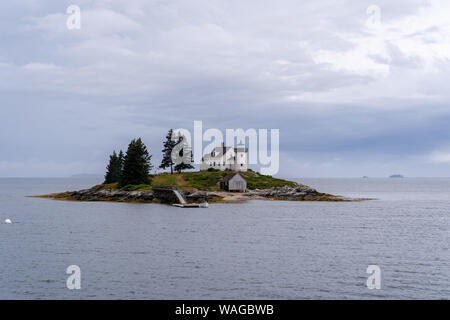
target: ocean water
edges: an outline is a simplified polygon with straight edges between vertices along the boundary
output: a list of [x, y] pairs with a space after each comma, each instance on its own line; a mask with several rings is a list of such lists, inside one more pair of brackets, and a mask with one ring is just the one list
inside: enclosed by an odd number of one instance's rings
[[[450, 179], [406, 179], [303, 179], [299, 181], [321, 191], [353, 197], [371, 197], [379, 200], [352, 203], [257, 201], [235, 204], [212, 204], [209, 209], [187, 209], [151, 204], [66, 202], [26, 197], [32, 195], [85, 188], [100, 182], [95, 180], [71, 179], [0, 179], [0, 222], [8, 218], [18, 223], [0, 225], [0, 299], [448, 299], [450, 295]], [[78, 265], [81, 270], [81, 290], [69, 290], [66, 286], [68, 265]], [[378, 265], [381, 270], [381, 290], [366, 288], [368, 265]]]

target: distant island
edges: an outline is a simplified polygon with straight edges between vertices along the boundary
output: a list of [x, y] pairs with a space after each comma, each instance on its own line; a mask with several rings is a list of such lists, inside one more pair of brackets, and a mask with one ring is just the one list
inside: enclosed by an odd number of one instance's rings
[[400, 174], [395, 174], [393, 175], [392, 175], [388, 178], [404, 178], [404, 176]]
[[153, 167], [151, 160], [152, 156], [140, 138], [131, 141], [126, 152], [121, 151], [112, 153], [106, 171], [105, 178], [103, 183], [88, 189], [77, 191], [70, 191], [33, 197], [71, 201], [105, 201], [122, 202], [165, 203], [172, 204], [180, 202], [193, 203], [203, 200], [210, 202], [232, 202], [248, 200], [262, 200], [317, 201], [358, 201], [366, 199], [347, 199], [342, 197], [320, 192], [314, 189], [296, 182], [264, 175], [247, 168], [245, 162], [226, 167], [225, 156], [236, 159], [236, 154], [246, 156], [246, 148], [218, 147], [212, 153], [210, 163], [205, 162], [201, 171], [182, 171], [195, 169], [189, 162], [175, 163], [173, 157], [173, 151], [179, 143], [185, 142], [182, 136], [177, 140], [173, 138], [173, 130], [169, 130], [163, 145], [163, 158], [159, 168], [164, 169], [169, 168], [171, 172], [165, 172], [157, 174], [149, 174]]

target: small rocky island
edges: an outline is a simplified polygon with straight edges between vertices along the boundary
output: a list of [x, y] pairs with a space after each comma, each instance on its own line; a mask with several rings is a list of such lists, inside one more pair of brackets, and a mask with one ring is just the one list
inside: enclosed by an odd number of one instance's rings
[[[215, 158], [200, 171], [184, 171], [194, 169], [190, 162], [181, 162], [175, 165], [173, 154], [175, 147], [184, 140], [182, 136], [178, 138], [178, 142], [173, 140], [173, 130], [169, 130], [163, 145], [163, 159], [159, 168], [164, 169], [170, 168], [170, 172], [155, 174], [148, 174], [153, 167], [151, 163], [152, 155], [148, 152], [147, 148], [140, 138], [131, 141], [126, 152], [112, 153], [107, 167], [104, 183], [85, 190], [65, 192], [47, 195], [35, 196], [36, 197], [70, 201], [102, 201], [176, 204], [181, 203], [191, 204], [204, 200], [212, 203], [217, 202], [225, 203], [252, 200], [325, 201], [358, 201], [363, 199], [350, 199], [319, 192], [314, 189], [296, 182], [276, 178], [258, 173], [239, 163], [233, 167], [224, 167], [216, 168], [212, 165], [217, 165]], [[238, 149], [228, 148], [222, 145], [214, 156], [227, 155], [223, 150], [231, 153]], [[245, 154], [245, 148], [240, 152]], [[237, 158], [232, 153], [231, 158]], [[244, 154], [239, 158], [245, 159]], [[225, 160], [219, 159], [221, 163]]]
[[359, 201], [319, 192], [314, 189], [296, 182], [265, 176], [250, 170], [238, 173], [247, 181], [247, 188], [245, 192], [231, 192], [220, 189], [220, 180], [231, 172], [223, 171], [207, 171], [176, 173], [163, 173], [151, 176], [151, 185], [130, 185], [120, 189], [118, 183], [102, 184], [89, 189], [38, 196], [37, 197], [57, 200], [76, 201], [102, 201], [144, 203], [177, 203], [177, 199], [170, 190], [178, 190], [190, 204], [205, 199], [210, 203], [222, 203], [239, 202], [249, 200], [276, 200], [299, 201]]

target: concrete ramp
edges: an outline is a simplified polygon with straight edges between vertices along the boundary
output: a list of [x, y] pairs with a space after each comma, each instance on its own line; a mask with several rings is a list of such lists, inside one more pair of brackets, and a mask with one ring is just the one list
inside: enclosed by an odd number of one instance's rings
[[180, 204], [184, 205], [187, 204], [187, 203], [185, 199], [179, 191], [174, 189], [173, 191], [177, 198], [180, 203]]
[[187, 202], [183, 196], [178, 190], [174, 189], [173, 192], [176, 196], [178, 200], [181, 203], [176, 203], [172, 205], [174, 206], [184, 208], [207, 208], [208, 206], [201, 205], [197, 203], [187, 203]]

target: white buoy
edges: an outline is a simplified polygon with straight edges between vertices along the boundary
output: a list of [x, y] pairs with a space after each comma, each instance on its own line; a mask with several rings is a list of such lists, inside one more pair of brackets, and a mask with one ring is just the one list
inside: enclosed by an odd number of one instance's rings
[[6, 219], [5, 222], [6, 224], [10, 224], [13, 222], [9, 219]]

